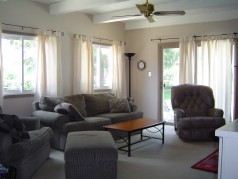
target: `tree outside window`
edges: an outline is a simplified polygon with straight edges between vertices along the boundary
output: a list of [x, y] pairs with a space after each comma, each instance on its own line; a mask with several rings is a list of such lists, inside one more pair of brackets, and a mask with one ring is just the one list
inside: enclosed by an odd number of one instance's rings
[[4, 94], [13, 94], [30, 93], [34, 92], [35, 86], [35, 65], [37, 52], [36, 48], [37, 42], [35, 37], [31, 36], [20, 35], [12, 34], [3, 34], [2, 41], [3, 63], [3, 90]]

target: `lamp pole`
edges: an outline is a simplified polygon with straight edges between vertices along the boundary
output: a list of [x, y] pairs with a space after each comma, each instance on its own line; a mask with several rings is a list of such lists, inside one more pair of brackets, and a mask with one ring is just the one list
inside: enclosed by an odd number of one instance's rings
[[125, 56], [128, 57], [129, 61], [129, 97], [131, 97], [131, 57], [132, 57], [136, 54], [134, 53], [124, 53]]

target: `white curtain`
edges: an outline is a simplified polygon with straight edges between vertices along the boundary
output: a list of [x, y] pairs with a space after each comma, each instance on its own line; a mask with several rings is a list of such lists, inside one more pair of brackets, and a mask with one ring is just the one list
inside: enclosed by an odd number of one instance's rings
[[195, 79], [194, 77], [195, 73], [196, 59], [196, 49], [195, 40], [194, 40], [190, 38], [184, 38], [180, 40], [179, 46], [180, 50], [179, 75], [179, 83], [181, 84], [188, 83], [192, 84], [195, 83]]
[[73, 85], [73, 93], [75, 94], [86, 93], [90, 94], [93, 93], [93, 58], [92, 53], [93, 55], [92, 48], [92, 41], [87, 38], [88, 37], [75, 35], [73, 38], [74, 58], [74, 69], [73, 74], [74, 72]]
[[[209, 86], [213, 89], [216, 107], [223, 109], [224, 113], [224, 117], [227, 121], [227, 122], [231, 121], [232, 93], [233, 86], [232, 63], [234, 57], [233, 48], [234, 44], [232, 38], [227, 37], [224, 40], [222, 36], [212, 36], [201, 39], [200, 53], [198, 53], [198, 45], [195, 40], [186, 41], [185, 39], [180, 41], [180, 53], [181, 51], [180, 60], [180, 84], [187, 83], [195, 84], [199, 84]], [[202, 55], [199, 58], [198, 54]]]
[[40, 100], [38, 99], [42, 96], [48, 96], [61, 97], [63, 94], [62, 74], [61, 53], [61, 33], [59, 32], [43, 32], [42, 34], [38, 35], [38, 57], [36, 67], [36, 83], [35, 100]]
[[113, 72], [112, 89], [112, 93], [116, 95], [114, 96], [121, 97], [127, 97], [126, 86], [125, 66], [124, 51], [124, 43], [120, 42], [113, 41]]
[[234, 44], [232, 38], [223, 39], [223, 36], [213, 36], [202, 39], [201, 44], [201, 62], [202, 70], [200, 74], [200, 83], [206, 85], [210, 86], [213, 90], [216, 103], [216, 106], [224, 110], [224, 116], [227, 122], [229, 122], [232, 120], [231, 109], [232, 105], [233, 73], [233, 69], [232, 62], [234, 57], [233, 54], [233, 48]]
[[2, 64], [3, 66], [2, 57], [2, 29], [0, 25], [0, 107], [3, 106], [3, 68]]

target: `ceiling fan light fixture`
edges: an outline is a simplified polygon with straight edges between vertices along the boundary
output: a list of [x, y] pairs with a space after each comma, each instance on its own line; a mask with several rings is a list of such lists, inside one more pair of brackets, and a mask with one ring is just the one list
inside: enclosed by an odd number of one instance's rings
[[150, 23], [157, 22], [158, 20], [156, 17], [151, 15], [152, 16], [146, 17], [147, 19]]

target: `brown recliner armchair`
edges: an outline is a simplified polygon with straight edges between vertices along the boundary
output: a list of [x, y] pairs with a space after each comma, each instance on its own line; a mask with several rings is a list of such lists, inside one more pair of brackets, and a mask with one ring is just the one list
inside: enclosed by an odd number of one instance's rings
[[185, 140], [210, 140], [215, 139], [215, 129], [225, 125], [225, 120], [223, 117], [223, 109], [214, 108], [215, 102], [212, 89], [208, 86], [189, 84], [183, 84], [181, 85], [171, 87], [171, 99], [172, 107], [174, 111], [174, 123], [176, 132], [180, 139]]

